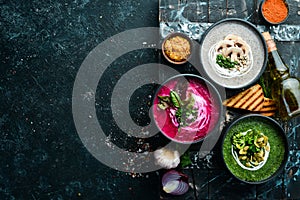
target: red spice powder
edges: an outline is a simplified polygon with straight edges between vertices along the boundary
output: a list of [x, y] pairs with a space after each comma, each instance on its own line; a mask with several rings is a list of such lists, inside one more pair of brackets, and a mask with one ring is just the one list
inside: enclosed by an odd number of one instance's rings
[[262, 12], [267, 21], [268, 21], [272, 23], [278, 23], [283, 21], [288, 15], [288, 8], [284, 0], [267, 0], [263, 3], [262, 8]]

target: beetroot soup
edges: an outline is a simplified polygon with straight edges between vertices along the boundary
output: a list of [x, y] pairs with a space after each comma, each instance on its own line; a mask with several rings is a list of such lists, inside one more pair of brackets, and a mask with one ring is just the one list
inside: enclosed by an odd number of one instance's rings
[[173, 140], [185, 143], [188, 143], [205, 137], [208, 133], [211, 122], [212, 107], [211, 96], [205, 82], [199, 78], [193, 77], [188, 79], [182, 78], [173, 79], [169, 81], [160, 88], [154, 100], [153, 112], [156, 123], [159, 128], [165, 135]]

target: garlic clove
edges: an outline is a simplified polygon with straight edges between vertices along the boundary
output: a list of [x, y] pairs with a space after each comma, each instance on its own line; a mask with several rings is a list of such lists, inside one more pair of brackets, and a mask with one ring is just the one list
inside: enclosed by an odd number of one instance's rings
[[159, 149], [154, 152], [154, 156], [156, 161], [156, 164], [162, 167], [167, 169], [176, 168], [180, 162], [180, 156], [178, 151], [176, 151], [164, 148], [160, 148], [162, 149]]

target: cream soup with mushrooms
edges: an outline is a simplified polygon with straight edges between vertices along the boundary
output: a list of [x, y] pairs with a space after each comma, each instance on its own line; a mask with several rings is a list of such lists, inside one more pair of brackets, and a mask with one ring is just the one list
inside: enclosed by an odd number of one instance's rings
[[253, 61], [251, 48], [246, 41], [242, 39], [242, 37], [232, 34], [228, 34], [223, 40], [219, 41], [210, 48], [209, 53], [209, 60], [213, 68], [218, 75], [222, 77], [229, 78], [238, 76], [242, 76], [251, 70]]

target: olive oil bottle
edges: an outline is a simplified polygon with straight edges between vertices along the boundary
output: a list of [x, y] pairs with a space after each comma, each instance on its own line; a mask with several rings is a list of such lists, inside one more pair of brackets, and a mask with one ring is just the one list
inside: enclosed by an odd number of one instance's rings
[[272, 88], [271, 87], [272, 98], [276, 100], [280, 117], [285, 120], [300, 115], [300, 83], [299, 79], [290, 76], [288, 66], [284, 62], [277, 50], [276, 45], [269, 32], [265, 32], [262, 34], [266, 42], [268, 49], [268, 70], [270, 70], [270, 75], [272, 82], [271, 84]]

